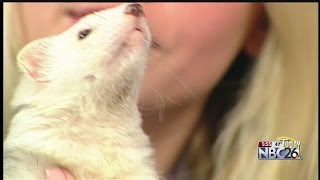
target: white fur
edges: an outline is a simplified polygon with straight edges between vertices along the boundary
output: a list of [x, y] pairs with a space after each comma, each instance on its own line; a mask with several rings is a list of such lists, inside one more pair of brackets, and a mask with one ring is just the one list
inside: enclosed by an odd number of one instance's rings
[[[141, 117], [136, 105], [140, 86], [142, 80], [151, 38], [147, 25], [144, 19], [123, 14], [126, 4], [119, 7], [99, 12], [95, 15], [88, 15], [66, 31], [56, 36], [35, 41], [23, 48], [18, 57], [18, 63], [23, 74], [12, 104], [14, 108], [21, 108], [14, 118], [4, 145], [4, 179], [26, 179], [30, 180], [43, 179], [46, 167], [61, 166], [70, 171], [76, 179], [121, 179], [125, 180], [144, 179], [150, 180], [159, 179], [154, 167], [152, 156], [152, 151], [149, 140], [141, 128]], [[25, 64], [26, 54], [40, 51], [42, 65], [40, 71], [45, 82], [39, 82], [27, 75], [26, 68], [32, 68]], [[140, 42], [130, 42], [127, 49], [120, 48], [120, 53], [117, 52], [122, 42], [127, 41], [131, 33], [130, 32], [137, 24], [142, 29], [143, 35]], [[93, 31], [84, 39], [78, 40], [78, 32], [89, 27]]]

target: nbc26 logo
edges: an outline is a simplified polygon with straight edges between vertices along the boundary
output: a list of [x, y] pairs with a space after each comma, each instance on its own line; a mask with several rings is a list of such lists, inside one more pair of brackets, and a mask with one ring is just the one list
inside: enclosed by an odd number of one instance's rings
[[288, 137], [278, 137], [276, 141], [260, 141], [258, 144], [258, 159], [261, 160], [302, 160], [302, 156], [300, 151], [301, 143], [301, 142]]

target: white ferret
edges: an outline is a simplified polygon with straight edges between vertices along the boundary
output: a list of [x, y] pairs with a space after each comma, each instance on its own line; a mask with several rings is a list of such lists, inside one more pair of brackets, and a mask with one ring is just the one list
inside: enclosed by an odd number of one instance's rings
[[57, 166], [65, 168], [77, 179], [116, 180], [152, 180], [159, 179], [152, 158], [153, 152], [148, 138], [144, 133], [141, 127], [142, 120], [137, 107], [137, 103], [141, 82], [143, 78], [146, 61], [151, 42], [151, 36], [143, 12], [142, 7], [138, 4], [125, 4], [118, 7], [97, 12], [86, 16], [66, 31], [56, 36], [42, 39], [32, 42], [22, 49], [18, 56], [18, 65], [23, 74], [12, 103], [13, 107], [19, 110], [12, 121], [4, 145], [4, 179], [19, 179], [38, 180], [44, 178], [46, 168]]

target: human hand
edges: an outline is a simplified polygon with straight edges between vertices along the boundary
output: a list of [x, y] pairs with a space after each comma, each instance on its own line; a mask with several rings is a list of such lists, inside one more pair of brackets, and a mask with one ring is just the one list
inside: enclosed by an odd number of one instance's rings
[[46, 175], [45, 180], [75, 180], [75, 179], [70, 173], [63, 169], [56, 167], [52, 168], [46, 170]]

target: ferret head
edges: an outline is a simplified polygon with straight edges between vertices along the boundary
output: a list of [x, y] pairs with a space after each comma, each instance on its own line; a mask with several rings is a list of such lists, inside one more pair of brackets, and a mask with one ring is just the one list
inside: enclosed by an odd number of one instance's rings
[[115, 8], [101, 11], [86, 16], [66, 31], [58, 35], [51, 37], [34, 41], [23, 48], [18, 55], [18, 66], [23, 74], [21, 85], [17, 93], [18, 95], [20, 90], [21, 97], [16, 97], [14, 104], [18, 105], [24, 102], [19, 102], [23, 96], [30, 99], [38, 94], [50, 94], [60, 96], [71, 94], [91, 93], [95, 92], [103, 96], [120, 96], [124, 93], [131, 94], [137, 96], [140, 84], [142, 80], [148, 52], [150, 46], [151, 36], [145, 20], [142, 8], [139, 4], [125, 4]]

